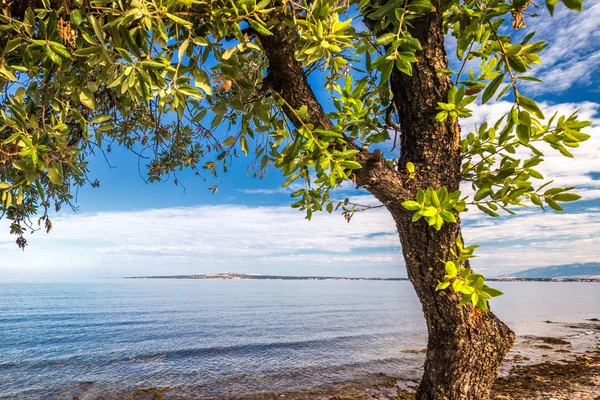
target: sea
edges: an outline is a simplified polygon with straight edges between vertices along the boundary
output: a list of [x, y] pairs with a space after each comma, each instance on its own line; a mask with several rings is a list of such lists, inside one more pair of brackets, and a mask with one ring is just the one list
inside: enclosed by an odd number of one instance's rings
[[[426, 348], [426, 329], [420, 305], [409, 281], [343, 281], [108, 279], [82, 282], [25, 283], [19, 282], [0, 283], [0, 399], [95, 399], [146, 388], [165, 388], [195, 398], [224, 398], [268, 392], [321, 390], [356, 382], [381, 374], [406, 379], [418, 379], [425, 355], [413, 351]], [[548, 335], [548, 320], [573, 323], [600, 316], [600, 284], [573, 282], [492, 282], [506, 294], [492, 301], [492, 309], [519, 335]]]

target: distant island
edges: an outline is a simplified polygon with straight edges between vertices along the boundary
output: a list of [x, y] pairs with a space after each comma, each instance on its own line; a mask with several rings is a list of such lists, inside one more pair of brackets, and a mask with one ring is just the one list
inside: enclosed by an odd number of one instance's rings
[[182, 275], [160, 276], [150, 276], [124, 277], [124, 279], [195, 279], [218, 280], [344, 280], [355, 281], [359, 280], [380, 281], [407, 281], [407, 278], [376, 278], [354, 277], [338, 277], [316, 276], [282, 276], [272, 275], [250, 274], [242, 274], [230, 272], [224, 273], [207, 274], [197, 275]]
[[600, 280], [600, 263], [594, 262], [588, 263], [578, 263], [552, 266], [529, 269], [501, 276], [500, 279], [514, 278], [537, 279], [568, 280], [590, 280], [595, 281]]
[[[230, 272], [224, 273], [185, 275], [146, 276], [123, 277], [123, 279], [188, 279], [211, 280], [317, 280], [322, 281], [326, 280], [349, 281], [408, 281], [408, 278], [343, 277], [317, 276], [286, 276], [272, 275], [250, 274], [242, 274]], [[487, 280], [492, 281], [531, 281], [554, 282], [558, 281], [575, 282], [593, 282], [600, 281], [600, 273], [596, 276], [570, 276], [550, 277], [533, 277], [516, 276], [522, 273], [545, 268], [536, 268], [536, 269], [519, 272], [510, 276], [492, 277]]]

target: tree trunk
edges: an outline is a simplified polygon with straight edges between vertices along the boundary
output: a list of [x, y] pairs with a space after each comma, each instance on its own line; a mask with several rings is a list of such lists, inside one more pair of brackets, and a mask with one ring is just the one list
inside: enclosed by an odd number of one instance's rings
[[440, 260], [451, 259], [450, 249], [455, 247], [454, 243], [460, 232], [460, 226], [456, 224], [446, 224], [437, 232], [421, 221], [413, 224], [409, 215], [394, 212], [393, 215], [398, 227], [408, 275], [415, 288], [422, 305], [428, 328], [428, 350], [424, 367], [424, 373], [420, 383], [416, 398], [420, 400], [480, 400], [488, 398], [490, 390], [502, 361], [514, 341], [514, 333], [491, 312], [483, 312], [470, 305], [458, 307], [459, 296], [448, 291], [436, 292], [435, 287], [444, 274], [444, 268]]
[[[485, 399], [489, 397], [489, 393], [503, 359], [514, 341], [514, 333], [491, 312], [483, 312], [471, 306], [457, 307], [460, 295], [434, 291], [438, 281], [443, 280], [444, 266], [441, 260], [450, 260], [454, 258], [449, 250], [456, 250], [455, 239], [461, 235], [460, 224], [445, 224], [440, 231], [433, 230], [422, 220], [416, 223], [411, 222], [410, 214], [396, 206], [390, 209], [398, 228], [408, 275], [420, 299], [427, 323], [429, 336], [425, 370], [417, 394], [418, 400], [465, 399]], [[446, 102], [448, 90], [453, 86], [449, 75], [435, 72], [448, 67], [444, 43], [443, 21], [440, 13], [434, 12], [413, 23], [411, 34], [421, 42], [423, 50], [418, 56], [412, 77], [395, 70], [390, 80], [395, 104], [399, 112], [402, 131], [400, 169], [410, 161], [416, 165], [417, 176], [403, 187], [411, 193], [408, 198], [415, 198], [417, 190], [429, 187], [436, 189], [444, 186], [451, 192], [458, 189], [461, 180], [460, 127], [455, 119], [440, 123], [435, 122], [436, 106], [439, 101]]]
[[[487, 398], [503, 358], [514, 341], [514, 333], [491, 312], [482, 312], [470, 305], [459, 307], [459, 295], [446, 291], [436, 292], [435, 287], [444, 274], [444, 264], [440, 261], [452, 259], [451, 249], [456, 250], [456, 238], [461, 235], [460, 223], [446, 224], [437, 232], [423, 221], [411, 222], [412, 214], [401, 207], [403, 200], [414, 199], [419, 189], [446, 187], [451, 192], [458, 189], [461, 178], [461, 156], [459, 148], [460, 128], [456, 119], [437, 124], [435, 120], [437, 101], [445, 101], [452, 83], [449, 76], [435, 72], [447, 66], [441, 15], [436, 11], [420, 20], [413, 21], [412, 35], [421, 41], [424, 50], [417, 55], [418, 61], [413, 68], [413, 75], [409, 76], [397, 71], [392, 74], [391, 85], [402, 128], [401, 154], [398, 171], [389, 166], [378, 153], [371, 153], [362, 149], [356, 158], [363, 168], [356, 170], [357, 184], [366, 188], [388, 208], [398, 228], [408, 275], [421, 302], [428, 327], [429, 339], [424, 374], [417, 393], [417, 400], [483, 400]], [[294, 31], [282, 25], [270, 36], [259, 36], [269, 60], [268, 76], [264, 82], [280, 95], [295, 109], [307, 104], [312, 123], [327, 129], [333, 127], [307, 82], [302, 66], [294, 57]], [[404, 166], [410, 161], [416, 165], [417, 173], [414, 179], [408, 180]], [[360, 149], [349, 138], [347, 147]], [[291, 120], [296, 123], [294, 113], [286, 112]]]

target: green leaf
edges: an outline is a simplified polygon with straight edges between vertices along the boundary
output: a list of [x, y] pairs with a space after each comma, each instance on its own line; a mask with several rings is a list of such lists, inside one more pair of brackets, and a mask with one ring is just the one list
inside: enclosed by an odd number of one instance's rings
[[189, 28], [193, 27], [193, 23], [177, 16], [169, 13], [166, 13], [166, 16], [171, 20], [176, 23], [180, 25], [183, 25]]
[[145, 60], [140, 62], [139, 61], [138, 65], [144, 68], [149, 69], [161, 69], [167, 67], [163, 63], [151, 60]]
[[235, 46], [227, 50], [222, 54], [222, 58], [223, 60], [227, 60], [231, 58], [231, 56], [237, 52], [238, 51], [237, 46]]
[[428, 207], [424, 209], [423, 216], [427, 217], [431, 217], [437, 214], [438, 211], [437, 208], [433, 207]]
[[423, 215], [423, 214], [422, 210], [420, 210], [414, 213], [412, 218], [411, 221], [414, 222], [418, 221]]
[[390, 43], [396, 38], [396, 34], [395, 33], [387, 32], [389, 33], [385, 33], [377, 38], [376, 43], [378, 45], [386, 45]]
[[247, 157], [248, 153], [248, 147], [247, 140], [245, 135], [242, 135], [240, 138], [240, 143], [241, 149]]
[[55, 163], [51, 165], [53, 166], [48, 167], [48, 176], [51, 182], [56, 185], [63, 185], [63, 181], [62, 168], [61, 168]]
[[536, 82], [541, 83], [543, 83], [543, 80], [536, 77], [528, 76], [518, 76], [517, 79], [523, 80]]
[[0, 74], [5, 76], [7, 78], [12, 81], [16, 81], [18, 79], [17, 78], [12, 69], [2, 63], [0, 63]]
[[530, 127], [526, 125], [520, 124], [517, 127], [516, 131], [517, 135], [518, 138], [521, 143], [526, 145], [529, 143], [530, 137]]
[[484, 91], [482, 97], [482, 103], [485, 104], [496, 92], [499, 86], [502, 82], [504, 78], [505, 74], [500, 74], [502, 75], [499, 75], [490, 82]]
[[39, 179], [35, 179], [37, 180], [35, 182], [37, 191], [42, 201], [44, 202], [46, 201], [44, 188], [43, 187]]
[[560, 145], [557, 146], [557, 147], [560, 153], [567, 157], [572, 158], [574, 158], [573, 154], [568, 151], [564, 146]]
[[535, 101], [531, 99], [519, 94], [517, 97], [517, 103], [527, 110], [534, 114], [537, 118], [543, 119], [545, 118], [543, 113]]
[[89, 89], [87, 88], [83, 88], [80, 93], [79, 95], [79, 99], [82, 104], [89, 108], [94, 109], [95, 107], [95, 103], [94, 96], [93, 92]]
[[543, 205], [539, 197], [540, 196], [534, 195], [536, 194], [531, 194], [530, 200], [531, 198], [532, 203], [543, 208]]
[[100, 42], [103, 42], [105, 37], [104, 33], [101, 26], [96, 18], [91, 13], [87, 15], [90, 22], [91, 22], [95, 33]]
[[552, 198], [546, 197], [545, 199], [547, 204], [556, 211], [560, 212], [564, 211], [564, 208], [561, 206], [554, 200]]
[[111, 116], [107, 114], [101, 114], [91, 120], [90, 122], [94, 124], [98, 124], [109, 121], [111, 118]]
[[273, 34], [273, 33], [269, 31], [266, 27], [266, 26], [259, 22], [252, 19], [247, 20], [254, 30], [260, 34], [265, 36], [269, 36]]
[[480, 210], [493, 217], [498, 217], [501, 216], [490, 209], [482, 205], [478, 204], [477, 205], [477, 206]]
[[403, 207], [408, 210], [416, 210], [420, 209], [421, 205], [417, 202], [408, 200], [410, 201], [404, 201], [402, 204]]
[[207, 95], [211, 95], [212, 93], [211, 81], [207, 73], [203, 70], [199, 69], [195, 69], [193, 73], [194, 79], [194, 84], [199, 88], [204, 91]]
[[100, 46], [91, 46], [93, 47], [88, 47], [76, 50], [72, 54], [78, 57], [86, 57], [95, 54], [101, 53], [102, 51], [102, 47]]
[[476, 306], [479, 299], [479, 297], [477, 293], [475, 292], [471, 294], [471, 301], [474, 306]]
[[475, 193], [474, 198], [475, 201], [479, 201], [491, 194], [492, 194], [492, 188], [490, 187], [485, 187], [481, 188]]
[[15, 38], [8, 41], [4, 49], [4, 53], [8, 53], [16, 49], [23, 41], [23, 39], [18, 37], [19, 38]]
[[358, 169], [362, 168], [361, 164], [357, 163], [359, 162], [349, 160], [345, 160], [340, 162], [340, 165], [345, 168], [350, 169]]
[[447, 261], [445, 264], [445, 271], [448, 276], [453, 277], [457, 276], [458, 271], [457, 269], [454, 261]]
[[45, 48], [45, 52], [48, 57], [53, 62], [58, 65], [62, 65], [63, 60], [61, 56], [54, 52], [50, 45], [46, 45]]
[[68, 51], [65, 46], [59, 43], [51, 41], [47, 42], [51, 47], [53, 51], [63, 58], [70, 58], [70, 55]]
[[476, 306], [484, 312], [486, 312], [488, 309], [487, 303], [486, 299], [482, 296], [480, 295], [478, 298], [477, 304]]
[[440, 206], [440, 201], [437, 195], [437, 192], [435, 191], [431, 191], [430, 195], [430, 199], [433, 206], [437, 208]]
[[[551, 196], [574, 189], [576, 187], [568, 187], [564, 188], [553, 188], [549, 189], [544, 192], [544, 196]], [[551, 182], [548, 182], [548, 183], [543, 186], [545, 186], [549, 184]], [[540, 188], [537, 190], [541, 190], [541, 186]]]
[[434, 224], [433, 225], [435, 229], [439, 231], [441, 228], [443, 224], [443, 220], [444, 221], [440, 214], [439, 214], [437, 215], [436, 215]]
[[568, 8], [575, 11], [580, 12], [582, 11], [582, 0], [562, 0], [563, 4]]
[[488, 286], [484, 286], [481, 290], [487, 293], [488, 294], [492, 297], [497, 297], [503, 294], [504, 293], [499, 290]]
[[71, 24], [77, 27], [83, 22], [85, 18], [80, 9], [74, 9], [70, 14], [70, 20]]
[[566, 202], [570, 202], [575, 201], [580, 199], [581, 197], [580, 195], [573, 193], [560, 193], [555, 195], [551, 198], [555, 201]]
[[127, 78], [128, 77], [124, 74], [122, 74], [108, 85], [107, 86], [108, 89], [113, 88], [114, 88], [121, 85]]
[[445, 210], [442, 210], [440, 213], [441, 218], [446, 222], [452, 223], [456, 223], [456, 218], [453, 213], [450, 212]]
[[28, 162], [24, 160], [17, 160], [12, 163], [13, 167], [19, 170], [26, 172], [35, 172], [35, 168], [32, 163]]
[[436, 122], [444, 122], [448, 117], [448, 112], [446, 111], [442, 111], [438, 113], [437, 112], [435, 119]]
[[296, 180], [299, 176], [300, 178], [300, 173], [295, 173], [287, 178], [283, 183], [281, 186], [282, 188], [285, 187], [286, 187]]
[[230, 136], [222, 142], [222, 146], [226, 146], [224, 147], [230, 146], [236, 143], [236, 137], [234, 136]]
[[553, 16], [555, 7], [558, 3], [558, 0], [546, 0], [546, 5], [551, 15], [552, 16]]

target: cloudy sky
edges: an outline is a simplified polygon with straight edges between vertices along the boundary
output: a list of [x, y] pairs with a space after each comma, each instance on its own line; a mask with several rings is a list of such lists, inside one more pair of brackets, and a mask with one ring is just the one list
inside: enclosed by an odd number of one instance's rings
[[[280, 189], [281, 175], [274, 171], [262, 180], [248, 179], [243, 162], [231, 172], [216, 194], [210, 194], [206, 183], [190, 174], [182, 174], [185, 192], [171, 182], [147, 185], [138, 177], [136, 156], [116, 148], [109, 156], [112, 169], [100, 157], [91, 161], [92, 176], [101, 180], [101, 188], [82, 188], [78, 193], [78, 212], [64, 210], [52, 217], [54, 228], [50, 234], [37, 232], [30, 236], [26, 252], [18, 250], [4, 220], [0, 222], [0, 280], [27, 279], [78, 279], [140, 275], [208, 273], [229, 271], [270, 274], [401, 277], [406, 276], [396, 229], [386, 210], [379, 209], [357, 214], [349, 225], [340, 214], [316, 214], [309, 223], [302, 213], [290, 208], [289, 192]], [[577, 185], [583, 200], [571, 205], [561, 214], [525, 209], [516, 217], [492, 219], [472, 210], [464, 216], [466, 242], [481, 244], [474, 267], [491, 276], [533, 267], [600, 260], [600, 31], [596, 28], [600, 17], [600, 1], [585, 1], [583, 14], [572, 13], [559, 6], [553, 20], [543, 10], [539, 18], [528, 21], [528, 31], [532, 29], [550, 44], [542, 53], [543, 65], [534, 72], [547, 82], [526, 89], [543, 103], [546, 114], [571, 112], [581, 108], [581, 116], [595, 123], [588, 131], [593, 137], [574, 152], [575, 161], [549, 151], [540, 171], [547, 177], [553, 177], [558, 185]], [[509, 102], [502, 101], [475, 107], [474, 117], [461, 123], [465, 132], [481, 120], [494, 120], [511, 107]], [[339, 197], [353, 196], [362, 202], [374, 202], [370, 196], [346, 186]]]

